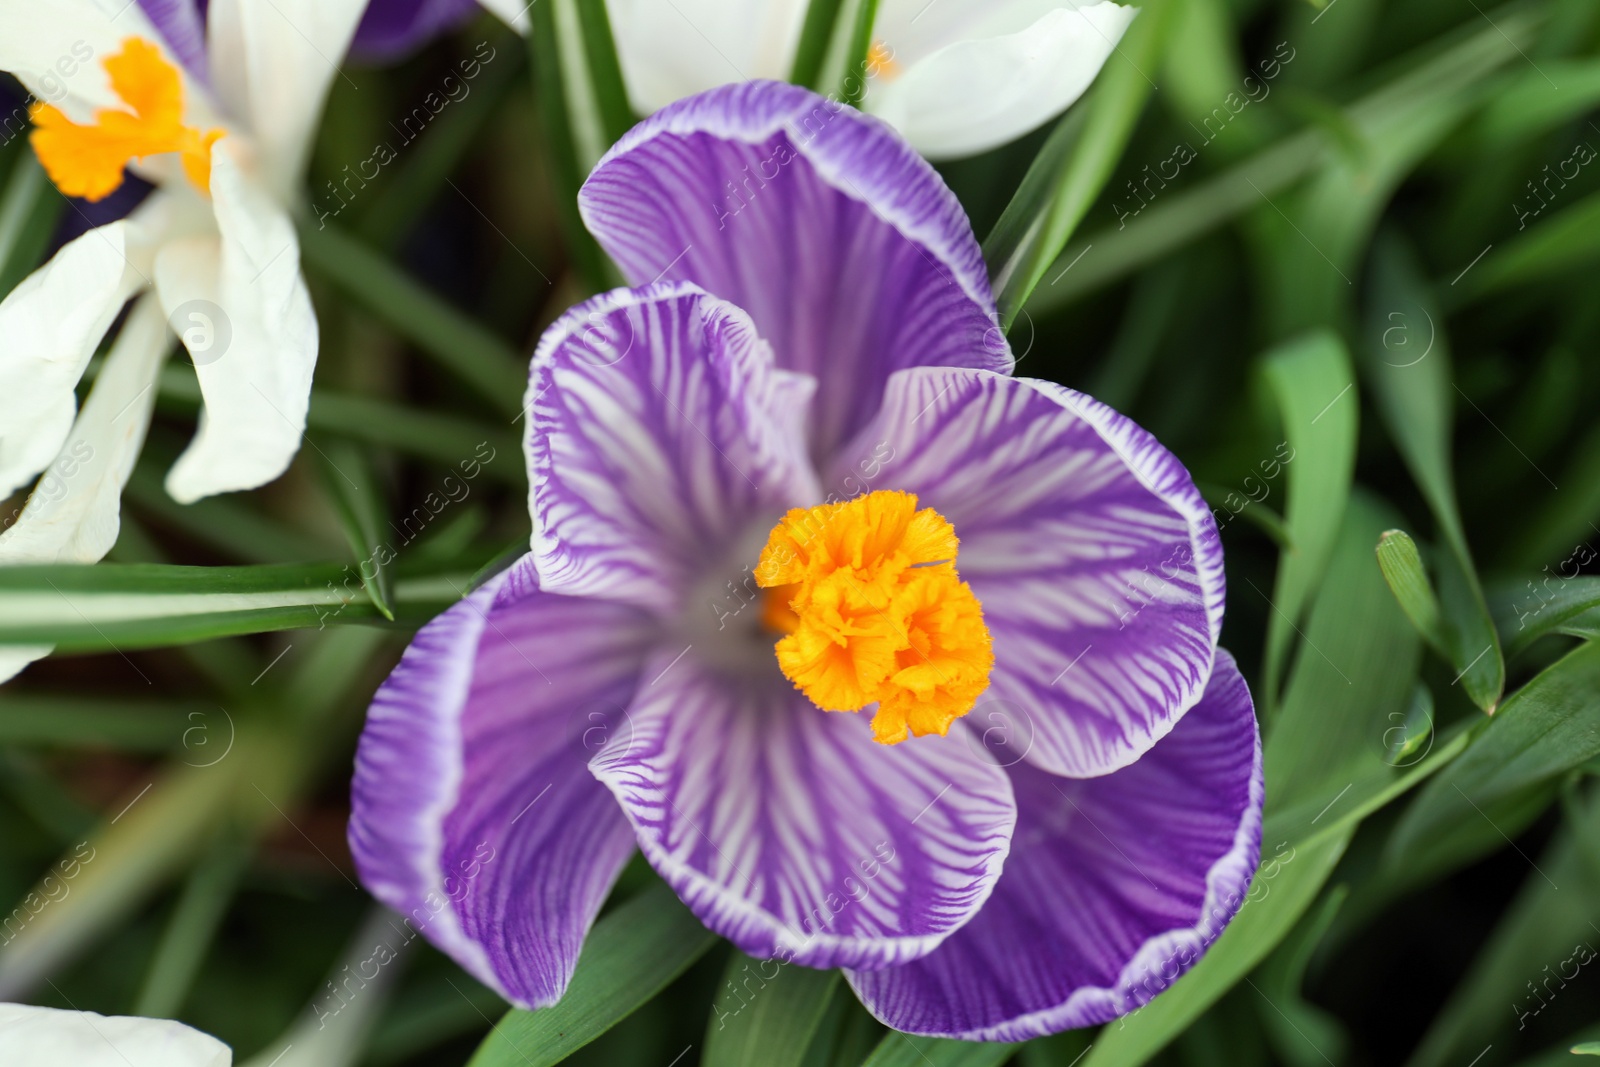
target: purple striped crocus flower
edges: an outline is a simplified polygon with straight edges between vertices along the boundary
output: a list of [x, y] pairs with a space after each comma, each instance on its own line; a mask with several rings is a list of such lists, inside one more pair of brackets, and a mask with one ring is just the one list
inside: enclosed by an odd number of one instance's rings
[[560, 999], [590, 925], [635, 846], [705, 924], [750, 954], [817, 968], [841, 967], [868, 1010], [897, 1030], [978, 1039], [1017, 1039], [1100, 1022], [1140, 1006], [1195, 961], [1236, 912], [1259, 857], [1261, 750], [1249, 693], [1231, 658], [1216, 647], [1224, 600], [1221, 548], [1208, 510], [1180, 462], [1135, 424], [1081, 393], [1013, 375], [980, 252], [959, 204], [933, 170], [885, 124], [788, 84], [750, 81], [670, 105], [631, 131], [602, 159], [580, 194], [586, 224], [635, 285], [588, 301], [551, 326], [534, 353], [526, 408], [533, 551], [422, 629], [376, 697], [357, 753], [350, 842], [365, 884], [480, 979], [525, 1008]]

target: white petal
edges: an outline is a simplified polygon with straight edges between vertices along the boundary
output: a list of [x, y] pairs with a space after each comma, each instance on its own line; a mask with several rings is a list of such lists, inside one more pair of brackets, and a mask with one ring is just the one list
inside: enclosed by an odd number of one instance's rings
[[344, 77], [340, 68], [367, 0], [212, 0], [207, 18], [212, 81], [230, 113], [244, 121], [255, 138], [260, 166], [267, 172], [271, 186], [281, 202], [289, 202], [299, 180], [330, 84], [335, 77]]
[[0, 1004], [0, 1061], [11, 1067], [178, 1067], [229, 1067], [233, 1059], [230, 1048], [215, 1038], [171, 1020], [103, 1015], [18, 1004]]
[[[67, 562], [92, 563], [103, 557], [117, 540], [120, 498], [149, 425], [156, 376], [169, 342], [168, 331], [154, 295], [143, 297], [130, 313], [75, 424], [14, 524], [0, 536], [0, 565]], [[10, 679], [28, 664], [50, 653], [50, 646], [0, 646], [0, 683]], [[0, 1063], [13, 1064], [11, 1059], [0, 1055]], [[4, 1037], [0, 1033], [0, 1051], [4, 1051]]]
[[119, 498], [143, 441], [153, 404], [155, 379], [169, 342], [165, 322], [154, 296], [145, 296], [135, 306], [123, 326], [76, 422], [29, 498], [20, 518], [0, 537], [0, 564], [98, 561], [113, 546], [119, 530]]
[[482, 6], [520, 33], [527, 33], [530, 23], [528, 14], [531, 4], [521, 0], [480, 0]]
[[[1059, 114], [1088, 88], [1138, 11], [1134, 8], [1103, 2], [1076, 8], [1059, 5], [1019, 32], [953, 42], [916, 61], [896, 76], [874, 78], [869, 90], [865, 109], [892, 123], [924, 155], [937, 159], [977, 154], [1017, 138]], [[894, 52], [898, 63], [903, 51]]]
[[169, 63], [183, 72], [186, 122], [210, 127], [218, 123], [207, 94], [191, 77], [134, 0], [30, 0], [0, 3], [0, 69], [13, 73], [38, 100], [58, 106], [76, 120], [87, 121], [95, 109], [126, 107], [110, 86], [102, 61], [121, 50], [125, 39], [136, 36], [158, 46]]
[[183, 504], [217, 493], [254, 488], [280, 476], [296, 453], [303, 435], [318, 344], [317, 324], [299, 268], [299, 249], [291, 221], [264, 189], [244, 176], [226, 138], [213, 153], [212, 191], [220, 237], [192, 237], [168, 242], [156, 256], [156, 282], [164, 309], [194, 360], [204, 401], [199, 430], [166, 479], [168, 492]]
[[758, 78], [787, 79], [807, 4], [798, 0], [607, 0], [607, 7], [630, 99], [634, 109], [646, 115], [676, 100], [724, 84]]
[[120, 221], [85, 233], [62, 248], [51, 260], [25, 279], [0, 304], [0, 501], [9, 495], [53, 460], [66, 437], [76, 410], [74, 390], [99, 342], [141, 278], [127, 263], [128, 224]]

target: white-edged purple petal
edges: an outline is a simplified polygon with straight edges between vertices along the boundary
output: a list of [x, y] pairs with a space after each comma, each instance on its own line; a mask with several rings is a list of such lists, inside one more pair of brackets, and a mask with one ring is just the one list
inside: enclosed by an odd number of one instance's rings
[[955, 368], [920, 368], [891, 378], [881, 413], [845, 451], [826, 484], [844, 484], [849, 455], [885, 455], [872, 486], [913, 492], [953, 523], [960, 542], [958, 567], [982, 603], [997, 658], [990, 688], [973, 713], [980, 729], [993, 714], [1013, 725], [1006, 763], [1024, 756], [1046, 770], [1078, 778], [1104, 774], [1132, 763], [1167, 733], [1204, 692], [1221, 624], [1224, 592], [1221, 546], [1209, 511], [1181, 463], [1144, 430], [1096, 400], [1050, 383]]
[[734, 545], [755, 519], [820, 496], [793, 409], [811, 388], [806, 379], [774, 369], [770, 351], [741, 310], [688, 284], [667, 283], [606, 294], [573, 308], [544, 333], [533, 359], [525, 406], [534, 556], [543, 590], [620, 599], [675, 617], [685, 609], [690, 584], [737, 554]]
[[1012, 356], [998, 327], [983, 259], [961, 206], [934, 170], [885, 124], [794, 85], [757, 81], [718, 88], [665, 108], [630, 131], [602, 158], [579, 194], [585, 224], [635, 283], [666, 278], [690, 281], [746, 310], [784, 368], [811, 374], [821, 383], [812, 415], [812, 453], [825, 457], [874, 414], [890, 372], [915, 365], [955, 365], [1010, 372]]
[[613, 798], [587, 771], [588, 759], [627, 723], [625, 714], [654, 628], [643, 614], [624, 605], [539, 592], [528, 556], [422, 628], [375, 698], [356, 755], [349, 840], [362, 880], [371, 892], [470, 972], [520, 1007], [553, 1004], [565, 990], [587, 930], [633, 846], [633, 836]]
[[699, 648], [666, 649], [652, 657], [631, 714], [632, 744], [612, 746], [593, 760], [593, 772], [620, 800], [648, 860], [704, 923], [749, 954], [819, 967], [881, 967], [923, 956], [973, 916], [988, 898], [1008, 850], [1016, 811], [1006, 773], [953, 733], [893, 747], [873, 742], [867, 716], [823, 712], [795, 691], [774, 666], [758, 674], [728, 675], [705, 663]]
[[1011, 768], [1019, 812], [1013, 850], [996, 890], [980, 914], [927, 957], [904, 966], [846, 975], [864, 1005], [880, 1020], [901, 1031], [978, 1040], [1014, 1041], [1103, 1022], [1142, 1005], [1167, 987], [1204, 953], [1241, 906], [1259, 857], [1263, 784], [1259, 735], [1248, 690], [1229, 654], [1220, 651], [1206, 695], [1161, 742], [1131, 766], [1097, 779], [1065, 780], [1022, 763]]

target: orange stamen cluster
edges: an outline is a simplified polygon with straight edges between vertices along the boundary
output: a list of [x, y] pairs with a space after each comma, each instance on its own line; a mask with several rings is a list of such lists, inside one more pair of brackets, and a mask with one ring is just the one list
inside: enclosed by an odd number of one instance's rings
[[992, 643], [977, 599], [955, 570], [958, 541], [951, 523], [931, 508], [918, 510], [915, 494], [877, 490], [845, 502], [791, 510], [773, 530], [754, 573], [758, 585], [771, 590], [763, 617], [768, 626], [787, 634], [775, 644], [780, 668], [799, 690], [825, 711], [853, 711], [878, 703], [872, 726], [875, 741], [894, 745], [910, 735], [945, 734], [954, 720], [970, 711], [988, 683], [993, 662]]
[[107, 57], [103, 64], [115, 93], [129, 109], [100, 109], [89, 126], [77, 124], [54, 106], [37, 102], [29, 112], [35, 127], [30, 139], [40, 163], [62, 193], [94, 202], [105, 198], [122, 185], [125, 166], [133, 160], [166, 153], [179, 153], [186, 176], [202, 193], [209, 193], [212, 144], [225, 133], [220, 128], [204, 132], [183, 124], [183, 90], [180, 74], [155, 45], [138, 38], [127, 38], [120, 52]]

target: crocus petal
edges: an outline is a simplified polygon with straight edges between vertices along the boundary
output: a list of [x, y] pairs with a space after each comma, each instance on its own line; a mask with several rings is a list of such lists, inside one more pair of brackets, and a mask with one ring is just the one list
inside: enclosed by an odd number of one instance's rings
[[353, 36], [367, 0], [209, 0], [208, 37], [212, 82], [230, 113], [244, 120], [256, 142], [258, 165], [266, 172], [273, 192], [281, 202], [293, 202], [326, 95]]
[[533, 550], [544, 590], [619, 598], [676, 616], [684, 606], [688, 585], [730, 554], [760, 516], [775, 521], [785, 508], [820, 495], [800, 437], [792, 431], [795, 393], [808, 383], [774, 371], [770, 352], [742, 311], [681, 282], [605, 294], [573, 309], [546, 332], [533, 358], [526, 404]]
[[76, 410], [74, 390], [102, 337], [141, 278], [128, 262], [128, 225], [119, 222], [91, 231], [68, 243], [47, 263], [21, 282], [0, 304], [0, 427], [0, 501], [7, 497], [54, 459], [66, 438]]
[[[120, 527], [120, 497], [144, 439], [154, 402], [156, 377], [170, 341], [167, 328], [155, 299], [148, 295], [136, 303], [115, 342], [81, 412], [16, 521], [0, 537], [0, 565], [68, 562], [91, 563], [101, 559], [115, 544]], [[0, 683], [9, 679], [31, 662], [49, 653], [50, 646], [0, 647]]]
[[768, 0], [758, 3], [729, 3], [725, 0], [607, 0], [607, 7], [630, 100], [636, 111], [645, 115], [685, 97], [718, 86], [755, 78], [786, 79], [792, 64], [807, 4], [798, 0]]
[[1231, 658], [1223, 651], [1205, 696], [1171, 733], [1133, 766], [1101, 778], [1069, 781], [1021, 764], [1011, 767], [1019, 812], [1013, 851], [992, 898], [977, 917], [926, 958], [901, 967], [846, 975], [863, 1003], [878, 1019], [899, 1030], [976, 1040], [1013, 1041], [1104, 1022], [1148, 1002], [1194, 963], [1238, 911], [1259, 857], [1263, 784], [1260, 744], [1249, 693]]
[[[667, 648], [653, 655], [630, 713], [630, 744], [612, 746], [593, 759], [593, 771], [621, 801], [649, 861], [707, 926], [755, 957], [780, 957], [811, 967], [879, 967], [923, 956], [973, 916], [989, 896], [1008, 849], [1016, 812], [1006, 774], [954, 731], [950, 737], [892, 747], [873, 743], [867, 716], [823, 712], [799, 694], [771, 667], [754, 677], [730, 677], [707, 663], [715, 649]], [[750, 654], [772, 655], [758, 640]]]
[[233, 1059], [230, 1048], [215, 1038], [172, 1020], [117, 1016], [8, 1003], [0, 1005], [0, 1047], [8, 1067], [142, 1067], [229, 1067]]
[[379, 60], [398, 58], [469, 18], [481, 7], [476, 0], [372, 0], [363, 14], [351, 46], [352, 54], [359, 58]]
[[[182, 57], [163, 38], [138, 4], [128, 0], [113, 4], [90, 0], [32, 0], [26, 3], [0, 3], [0, 69], [15, 75], [36, 99], [57, 106], [78, 121], [88, 121], [95, 109], [127, 107], [113, 90], [102, 64], [105, 59], [121, 50], [127, 37], [138, 37], [158, 45], [181, 70]], [[195, 112], [192, 107], [195, 97], [203, 98], [185, 78], [186, 122]]]
[[851, 109], [794, 86], [757, 81], [718, 89], [668, 107], [629, 131], [602, 159], [579, 194], [585, 223], [630, 278], [641, 281], [665, 277], [690, 281], [746, 310], [784, 368], [813, 375], [821, 383], [812, 416], [812, 454], [824, 457], [876, 412], [888, 374], [915, 365], [951, 365], [1010, 371], [1011, 355], [1001, 332], [993, 326], [994, 308], [982, 257], [960, 204], [931, 167], [887, 127]]
[[[960, 18], [963, 5], [946, 5], [949, 10], [927, 12], [928, 4], [887, 4], [877, 27], [902, 72], [873, 78], [866, 100], [866, 109], [895, 125], [922, 154], [938, 159], [972, 155], [1011, 141], [1060, 113], [1088, 88], [1136, 15], [1136, 9], [1107, 2], [1080, 4], [1048, 0], [1015, 0], [984, 6], [983, 16], [945, 25], [939, 21]], [[943, 44], [924, 56], [931, 38]], [[922, 7], [927, 16], [917, 15], [911, 8]]]
[[651, 631], [641, 614], [621, 605], [539, 592], [530, 561], [526, 558], [423, 627], [375, 698], [357, 752], [349, 840], [366, 887], [461, 965], [520, 1007], [541, 1007], [559, 999], [572, 973], [583, 938], [632, 847], [632, 834], [611, 796], [587, 772], [588, 757], [626, 727], [625, 713]]
[[[1204, 691], [1222, 618], [1224, 587], [1221, 548], [1209, 511], [1180, 462], [1145, 431], [1090, 397], [1048, 383], [956, 369], [926, 368], [902, 372], [891, 379], [882, 413], [845, 454], [893, 451], [873, 484], [912, 492], [952, 522], [960, 539], [959, 568], [983, 605], [997, 658], [990, 689], [974, 712], [982, 723], [986, 707], [1013, 720], [1020, 732], [1010, 754], [1066, 776], [1098, 776], [1132, 763], [1168, 732]], [[842, 484], [847, 468], [831, 475], [826, 484]]]
[[197, 0], [138, 0], [139, 6], [192, 77], [203, 82], [209, 79], [209, 61], [206, 53], [204, 13]]
[[258, 487], [282, 474], [297, 451], [303, 434], [318, 343], [317, 324], [299, 267], [299, 249], [291, 221], [265, 190], [245, 176], [231, 150], [236, 143], [226, 138], [214, 147], [211, 185], [219, 236], [181, 238], [166, 242], [156, 257], [156, 281], [163, 305], [194, 361], [205, 404], [196, 436], [169, 473], [166, 489], [183, 504], [217, 493]]

